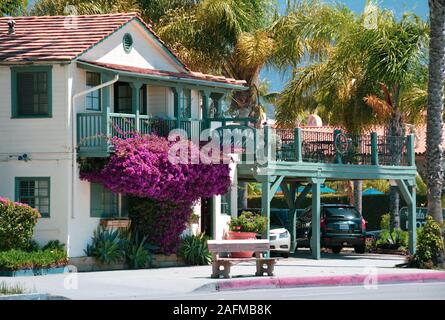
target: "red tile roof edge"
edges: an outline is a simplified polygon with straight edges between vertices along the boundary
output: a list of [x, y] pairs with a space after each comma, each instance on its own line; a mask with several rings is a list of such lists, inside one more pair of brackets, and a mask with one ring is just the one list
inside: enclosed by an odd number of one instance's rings
[[185, 78], [205, 81], [217, 83], [222, 83], [226, 84], [246, 87], [246, 80], [239, 80], [206, 74], [204, 74], [193, 72], [183, 73], [152, 69], [135, 67], [123, 65], [104, 63], [95, 61], [91, 61], [79, 59], [78, 61], [89, 64], [104, 68], [110, 69], [118, 71], [131, 72], [150, 75], [169, 76], [180, 78]]

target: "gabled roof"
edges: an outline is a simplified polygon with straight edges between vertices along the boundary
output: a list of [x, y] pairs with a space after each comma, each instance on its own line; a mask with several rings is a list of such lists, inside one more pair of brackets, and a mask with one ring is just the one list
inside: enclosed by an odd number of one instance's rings
[[91, 61], [79, 59], [77, 63], [84, 65], [88, 65], [106, 69], [113, 71], [123, 72], [135, 74], [142, 76], [147, 75], [145, 76], [160, 77], [169, 78], [175, 80], [191, 80], [215, 83], [219, 83], [231, 86], [235, 86], [241, 88], [246, 86], [246, 80], [237, 80], [232, 78], [228, 78], [221, 76], [217, 76], [195, 72], [175, 72], [167, 71], [121, 65], [116, 64], [104, 63], [95, 61]]
[[121, 13], [117, 14], [86, 15], [74, 16], [40, 16], [14, 17], [15, 25], [15, 34], [8, 35], [8, 21], [12, 18], [6, 17], [0, 17], [0, 62], [5, 62], [64, 61], [71, 61], [115, 32], [133, 20], [137, 20], [154, 38], [163, 49], [183, 68], [188, 70], [187, 66], [170, 50], [153, 30], [150, 25], [146, 24], [136, 13]]

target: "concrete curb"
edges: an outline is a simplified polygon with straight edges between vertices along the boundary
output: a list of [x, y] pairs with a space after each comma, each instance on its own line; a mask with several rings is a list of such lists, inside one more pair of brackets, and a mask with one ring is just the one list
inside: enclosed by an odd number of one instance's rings
[[288, 288], [318, 286], [329, 286], [368, 285], [375, 285], [389, 283], [419, 282], [438, 281], [445, 281], [445, 272], [428, 272], [423, 273], [390, 274], [370, 275], [355, 274], [353, 275], [327, 276], [305, 277], [291, 277], [281, 278], [273, 277], [263, 278], [226, 280], [208, 284], [197, 289], [196, 291], [220, 291], [241, 290], [256, 289], [279, 288]]

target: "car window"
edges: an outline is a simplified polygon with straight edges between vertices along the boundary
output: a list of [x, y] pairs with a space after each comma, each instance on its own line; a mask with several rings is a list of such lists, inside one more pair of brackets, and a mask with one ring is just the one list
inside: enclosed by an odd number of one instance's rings
[[335, 217], [342, 218], [351, 219], [356, 218], [360, 218], [361, 214], [355, 208], [347, 207], [335, 207], [329, 208], [329, 207], [324, 209], [324, 216], [327, 218], [337, 218]]

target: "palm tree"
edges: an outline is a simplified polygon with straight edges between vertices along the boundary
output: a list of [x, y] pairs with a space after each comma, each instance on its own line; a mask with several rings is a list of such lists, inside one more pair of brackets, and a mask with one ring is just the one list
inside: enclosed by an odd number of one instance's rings
[[138, 0], [37, 0], [32, 7], [29, 14], [36, 15], [55, 15], [78, 14], [99, 14], [125, 12], [134, 12], [139, 11], [139, 5]]
[[2, 0], [0, 3], [0, 17], [5, 15], [14, 16], [22, 15], [26, 14], [27, 5], [28, 1], [26, 0]]
[[430, 34], [429, 61], [428, 96], [427, 119], [427, 148], [426, 152], [427, 172], [427, 180], [428, 190], [427, 194], [428, 204], [428, 213], [439, 223], [443, 223], [441, 200], [442, 189], [444, 176], [443, 167], [443, 151], [442, 147], [443, 133], [443, 105], [445, 61], [445, 35], [443, 30], [445, 29], [445, 0], [429, 0], [430, 14], [430, 25], [431, 29]]
[[[405, 136], [404, 123], [416, 120], [415, 112], [425, 107], [424, 100], [412, 95], [415, 89], [417, 94], [423, 89], [426, 81], [425, 45], [428, 29], [425, 23], [415, 16], [407, 14], [398, 22], [391, 12], [379, 9], [375, 4], [368, 3], [363, 14], [357, 16], [345, 7], [319, 4], [310, 17], [300, 17], [296, 14], [285, 17], [295, 19], [287, 26], [296, 37], [306, 39], [307, 43], [317, 43], [318, 52], [309, 53], [313, 56], [304, 67], [295, 67], [294, 76], [280, 96], [277, 107], [277, 121], [284, 125], [292, 125], [299, 114], [309, 109], [322, 115], [332, 124], [343, 125], [348, 131], [359, 133], [369, 125], [380, 123], [387, 125], [387, 136], [400, 137]], [[397, 189], [393, 188], [391, 194], [393, 227], [397, 228], [401, 225], [398, 216], [398, 197]], [[400, 143], [394, 143], [390, 154], [397, 164], [401, 161], [400, 156], [402, 152]], [[397, 141], [400, 139], [392, 139], [388, 141]]]

